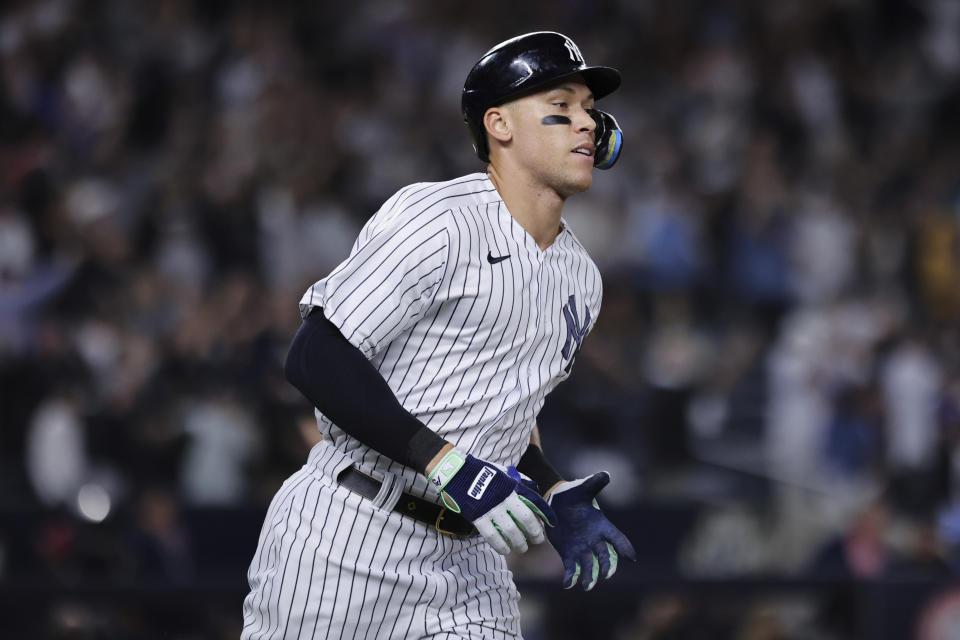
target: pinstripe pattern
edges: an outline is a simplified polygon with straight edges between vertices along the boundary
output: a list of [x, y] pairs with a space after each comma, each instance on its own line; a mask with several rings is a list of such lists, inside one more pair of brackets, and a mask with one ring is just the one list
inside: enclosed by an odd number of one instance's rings
[[[406, 409], [459, 448], [506, 467], [519, 461], [546, 395], [570, 373], [561, 351], [570, 333], [562, 308], [574, 300], [573, 318], [596, 320], [603, 290], [597, 268], [567, 226], [548, 249], [543, 251], [509, 213], [486, 174], [472, 174], [449, 182], [413, 184], [395, 193], [365, 225], [347, 259], [305, 293], [299, 304], [304, 317], [318, 307], [372, 361]], [[438, 501], [426, 478], [357, 442], [318, 412], [318, 424], [324, 436], [305, 467], [287, 481], [270, 506], [249, 576], [251, 591], [244, 604], [244, 639], [289, 638], [519, 638], [516, 590], [503, 558], [478, 538], [466, 542], [441, 535], [427, 526], [390, 511], [401, 490]], [[337, 485], [331, 478], [350, 463], [385, 482], [380, 496], [370, 502]], [[510, 257], [491, 264], [487, 256]]]
[[451, 538], [338, 486], [332, 478], [351, 461], [327, 442], [317, 444], [306, 465], [289, 479], [271, 503], [256, 554], [247, 575], [252, 589], [244, 601], [243, 640], [322, 638], [518, 638], [520, 634], [517, 593], [504, 558], [477, 537], [466, 540]]

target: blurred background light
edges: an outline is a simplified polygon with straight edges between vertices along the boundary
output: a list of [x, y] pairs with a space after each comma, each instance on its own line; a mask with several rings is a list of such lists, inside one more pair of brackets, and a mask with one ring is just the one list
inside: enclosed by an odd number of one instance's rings
[[77, 498], [77, 507], [81, 515], [86, 519], [94, 523], [99, 523], [104, 521], [110, 514], [112, 503], [109, 493], [101, 486], [97, 484], [85, 484], [80, 488]]

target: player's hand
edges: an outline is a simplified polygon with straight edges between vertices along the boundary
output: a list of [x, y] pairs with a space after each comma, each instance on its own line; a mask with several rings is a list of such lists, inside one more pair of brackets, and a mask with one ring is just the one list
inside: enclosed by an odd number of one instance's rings
[[471, 521], [479, 532], [494, 549], [505, 555], [513, 550], [522, 553], [528, 549], [528, 542], [538, 544], [546, 540], [543, 523], [553, 527], [557, 521], [554, 511], [539, 494], [502, 471], [495, 465], [452, 448], [428, 475], [432, 484], [440, 493], [446, 507]]
[[631, 542], [604, 515], [595, 499], [597, 494], [609, 483], [610, 477], [605, 470], [588, 477], [562, 483], [553, 490], [547, 501], [554, 510], [558, 519], [557, 526], [547, 530], [548, 538], [561, 557], [565, 570], [563, 586], [566, 590], [579, 583], [587, 592], [594, 587], [600, 575], [607, 580], [616, 572], [619, 556], [624, 556], [635, 562], [636, 554]]

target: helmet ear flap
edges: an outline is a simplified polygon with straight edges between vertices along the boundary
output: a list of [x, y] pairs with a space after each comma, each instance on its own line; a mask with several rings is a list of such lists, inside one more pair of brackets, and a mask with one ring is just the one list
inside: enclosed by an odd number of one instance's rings
[[486, 132], [482, 123], [467, 117], [463, 119], [468, 126], [475, 152], [482, 162], [489, 162], [489, 149], [486, 136]]
[[610, 169], [618, 160], [622, 149], [623, 133], [613, 116], [605, 112], [595, 109], [588, 109], [588, 112], [596, 124], [595, 135], [595, 153], [594, 166], [600, 169]]

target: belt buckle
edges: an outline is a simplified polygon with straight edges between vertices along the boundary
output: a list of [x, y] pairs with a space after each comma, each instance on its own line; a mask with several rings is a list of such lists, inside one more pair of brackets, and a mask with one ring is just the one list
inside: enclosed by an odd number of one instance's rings
[[440, 533], [452, 536], [458, 535], [454, 532], [441, 527], [441, 522], [445, 516], [448, 510], [446, 507], [441, 507], [440, 511], [435, 522], [435, 529]]

